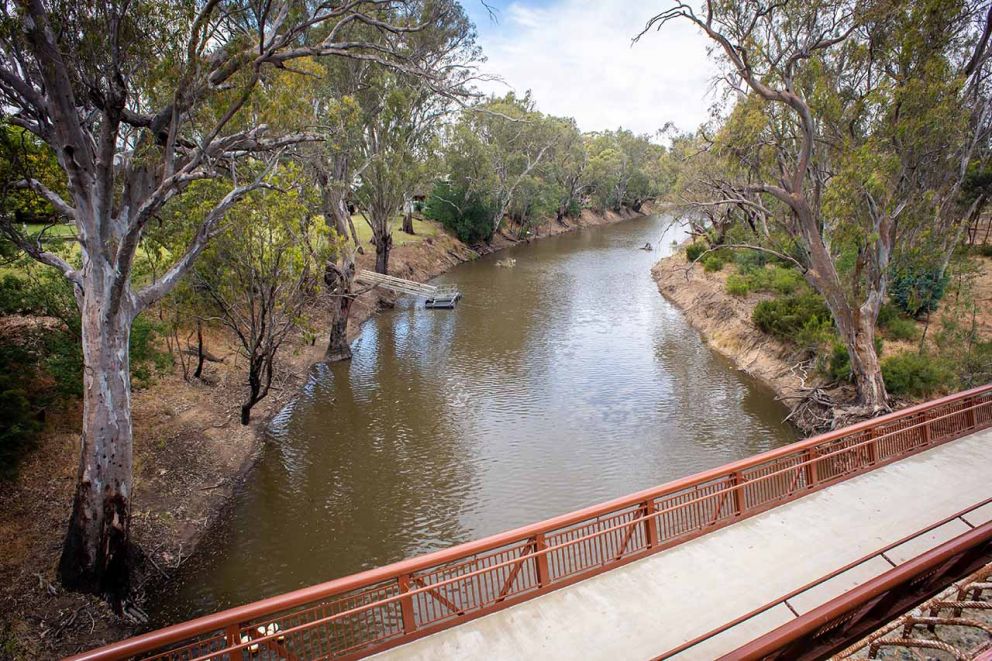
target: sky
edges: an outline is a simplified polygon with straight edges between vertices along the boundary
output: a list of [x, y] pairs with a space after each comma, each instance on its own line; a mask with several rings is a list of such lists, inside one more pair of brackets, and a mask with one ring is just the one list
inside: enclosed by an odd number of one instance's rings
[[478, 30], [480, 44], [488, 60], [482, 71], [502, 77], [504, 83], [485, 83], [483, 90], [501, 94], [511, 90], [521, 94], [530, 89], [539, 109], [546, 114], [574, 117], [582, 131], [614, 129], [621, 125], [638, 133], [653, 133], [670, 121], [681, 130], [693, 130], [708, 118], [708, 108], [716, 102], [711, 83], [716, 71], [706, 55], [707, 40], [688, 22], [671, 22], [659, 32], [649, 32], [636, 44], [630, 44], [651, 16], [672, 5], [669, 0], [486, 0], [497, 16], [495, 23], [481, 0], [460, 0]]

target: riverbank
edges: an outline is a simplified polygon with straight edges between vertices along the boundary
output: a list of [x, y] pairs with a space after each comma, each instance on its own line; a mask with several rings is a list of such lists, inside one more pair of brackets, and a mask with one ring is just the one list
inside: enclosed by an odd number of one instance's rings
[[[255, 463], [263, 443], [263, 431], [269, 419], [297, 394], [311, 364], [322, 359], [324, 335], [318, 332], [316, 343], [301, 333], [291, 338], [278, 358], [276, 383], [270, 396], [255, 408], [252, 425], [241, 427], [237, 415], [244, 376], [233, 338], [219, 330], [208, 330], [205, 347], [219, 362], [207, 362], [203, 380], [185, 380], [178, 366], [134, 394], [135, 470], [132, 535], [145, 557], [138, 560], [135, 581], [138, 607], [149, 590], [164, 581], [192, 555], [204, 532], [214, 523]], [[36, 450], [22, 464], [18, 481], [0, 487], [0, 533], [5, 539], [0, 565], [0, 600], [5, 614], [0, 619], [0, 658], [53, 658], [125, 637], [141, 627], [140, 623], [116, 617], [102, 600], [59, 590], [54, 571], [69, 511], [78, 454], [78, 406], [50, 414]], [[476, 250], [441, 232], [395, 247], [391, 256], [390, 274], [424, 282], [463, 262], [518, 243], [510, 238], [516, 228], [510, 228], [482, 250]], [[641, 212], [595, 214], [588, 211], [561, 224], [552, 220], [538, 227], [527, 240], [557, 235], [584, 227], [609, 224], [652, 212], [646, 208]], [[394, 295], [368, 292], [355, 301], [348, 333], [353, 340], [365, 320], [394, 301]], [[312, 328], [321, 329], [324, 306], [317, 300], [309, 313]], [[370, 245], [359, 259], [361, 268], [372, 268], [375, 253]]]
[[732, 296], [726, 293], [727, 270], [707, 273], [698, 265], [688, 265], [684, 250], [678, 250], [674, 254], [659, 261], [652, 269], [652, 275], [661, 294], [679, 308], [689, 322], [713, 349], [732, 361], [738, 368], [761, 381], [773, 390], [782, 401], [796, 400], [804, 387], [819, 385], [822, 381], [814, 375], [805, 374], [799, 369], [796, 349], [760, 331], [751, 321], [751, 315], [757, 303], [773, 296], [758, 294], [744, 298]]
[[[775, 392], [777, 398], [790, 405], [798, 403], [811, 388], [826, 388], [834, 404], [841, 405], [853, 398], [853, 389], [848, 385], [831, 384], [826, 377], [814, 370], [796, 347], [762, 332], [752, 323], [752, 313], [759, 302], [773, 298], [771, 294], [752, 292], [745, 297], [733, 296], [726, 289], [727, 278], [736, 271], [728, 268], [708, 273], [699, 265], [688, 265], [684, 249], [674, 254], [659, 261], [652, 269], [652, 275], [661, 294], [676, 306], [710, 346], [733, 362], [738, 368], [763, 382]], [[975, 255], [965, 267], [957, 269], [947, 294], [936, 311], [929, 319], [916, 321], [916, 333], [930, 352], [935, 349], [936, 333], [949, 320], [966, 319], [974, 326], [975, 337], [980, 341], [992, 339], [992, 259]], [[884, 337], [883, 358], [920, 349], [920, 341]], [[804, 434], [812, 434], [825, 430], [811, 420], [793, 420]], [[889, 397], [892, 408], [900, 408], [929, 398]], [[854, 419], [840, 419], [838, 423], [849, 424]], [[947, 394], [951, 391], [937, 391], [933, 395]]]

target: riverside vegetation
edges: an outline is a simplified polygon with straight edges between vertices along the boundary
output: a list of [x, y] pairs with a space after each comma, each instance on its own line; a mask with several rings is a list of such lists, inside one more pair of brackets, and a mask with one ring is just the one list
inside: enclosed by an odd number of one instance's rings
[[[946, 297], [948, 285], [971, 267], [966, 259], [955, 260], [965, 237], [975, 238], [990, 197], [992, 101], [988, 78], [992, 9], [977, 2], [929, 1], [910, 3], [853, 3], [822, 1], [801, 4], [709, 3], [700, 8], [681, 2], [651, 19], [642, 37], [673, 22], [689, 23], [705, 34], [718, 54], [725, 111], [695, 133], [679, 136], [672, 145], [681, 165], [673, 196], [679, 217], [698, 240], [686, 256], [713, 274], [732, 258], [738, 270], [726, 284], [732, 296], [768, 291], [776, 298], [758, 303], [751, 317], [760, 329], [817, 356], [818, 371], [853, 386], [840, 400], [825, 398], [815, 387], [807, 392], [812, 401], [842, 418], [874, 415], [891, 407], [890, 394], [921, 396], [988, 378], [988, 338], [979, 334], [982, 304], [957, 285], [954, 298], [973, 305], [972, 315], [947, 316], [948, 327], [921, 333], [917, 355], [879, 356], [886, 339], [909, 341], [916, 333], [911, 320], [931, 315]], [[932, 345], [956, 356], [926, 356]]]
[[[675, 170], [666, 148], [624, 129], [584, 135], [571, 119], [545, 116], [526, 94], [487, 97], [476, 90], [482, 56], [471, 21], [453, 0], [410, 0], [385, 3], [361, 0], [344, 4], [174, 2], [96, 3], [37, 2], [3, 7], [0, 34], [0, 209], [3, 378], [0, 383], [4, 496], [39, 509], [55, 493], [71, 508], [61, 543], [53, 543], [47, 528], [38, 586], [67, 599], [52, 608], [70, 608], [72, 592], [98, 595], [119, 615], [140, 619], [140, 594], [157, 551], [132, 544], [136, 462], [150, 459], [133, 451], [136, 433], [132, 404], [163, 381], [176, 399], [238, 401], [236, 419], [249, 429], [289, 383], [278, 367], [310, 355], [319, 338], [327, 360], [348, 359], [352, 314], [378, 305], [354, 279], [359, 267], [396, 273], [395, 254], [416, 243], [397, 267], [426, 276], [438, 267], [420, 268], [418, 260], [449, 264], [473, 253], [448, 232], [479, 248], [543, 234], [545, 220], [565, 229], [599, 218], [628, 216], [670, 186]], [[207, 494], [230, 490], [254, 444], [229, 428], [230, 448], [218, 448], [210, 430], [225, 424], [200, 415], [204, 439], [172, 474], [171, 457], [155, 456], [175, 484], [197, 475], [187, 497], [171, 503], [205, 520], [222, 499]], [[51, 437], [52, 425], [73, 430], [79, 458], [72, 494], [16, 479], [19, 466], [35, 457], [34, 445]], [[41, 638], [31, 633], [26, 655], [62, 653], [66, 648], [33, 647]], [[209, 483], [209, 469], [220, 471], [221, 483]], [[9, 557], [34, 557], [30, 546]]]
[[[991, 9], [974, 0], [676, 4], [647, 21], [641, 40], [673, 21], [687, 22], [703, 33], [719, 53], [723, 106], [708, 125], [669, 142], [622, 129], [583, 134], [573, 120], [541, 114], [529, 94], [482, 95], [476, 30], [455, 0], [358, 0], [348, 3], [147, 1], [82, 3], [38, 0], [0, 7], [0, 240], [3, 329], [0, 452], [10, 481], [47, 425], [67, 423], [79, 467], [70, 487], [6, 482], [7, 491], [43, 502], [53, 490], [66, 500], [61, 541], [45, 540], [38, 588], [54, 594], [97, 594], [117, 613], [139, 618], [134, 569], [143, 556], [132, 537], [136, 433], [132, 405], [157, 378], [204, 397], [213, 372], [237, 381], [222, 399], [238, 401], [236, 419], [247, 428], [282, 388], [277, 362], [317, 344], [327, 361], [350, 358], [349, 328], [366, 292], [354, 278], [359, 267], [396, 273], [396, 254], [426, 220], [433, 236], [418, 237], [438, 258], [463, 259], [468, 249], [533, 237], [549, 222], [563, 228], [589, 212], [630, 215], [652, 198], [666, 195], [697, 241], [690, 248], [712, 277], [734, 262], [729, 297], [756, 298], [753, 323], [798, 350], [803, 364], [848, 387], [826, 407], [871, 416], [891, 407], [890, 393], [923, 396], [987, 378], [988, 338], [978, 289], [988, 266], [961, 247], [992, 193]], [[225, 475], [239, 472], [241, 455], [194, 442], [183, 477], [219, 462]], [[883, 353], [900, 342], [917, 350]], [[823, 405], [819, 387], [806, 395]]]

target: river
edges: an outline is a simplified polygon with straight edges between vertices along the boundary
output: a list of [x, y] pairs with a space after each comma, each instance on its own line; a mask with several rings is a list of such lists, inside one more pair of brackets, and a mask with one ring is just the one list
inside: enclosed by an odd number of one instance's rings
[[[796, 439], [772, 393], [706, 346], [676, 308], [660, 297], [649, 268], [671, 250], [675, 232], [660, 215], [587, 229], [522, 245], [456, 267], [437, 281], [457, 285], [465, 296], [455, 310], [425, 310], [417, 301], [401, 299], [396, 308], [373, 317], [363, 327], [351, 362], [316, 366], [300, 397], [273, 420], [263, 455], [228, 513], [151, 607], [153, 623], [161, 625], [309, 585], [530, 523], [783, 445]], [[495, 265], [508, 257], [517, 261], [510, 269]], [[639, 250], [647, 241], [655, 245], [655, 251]]]

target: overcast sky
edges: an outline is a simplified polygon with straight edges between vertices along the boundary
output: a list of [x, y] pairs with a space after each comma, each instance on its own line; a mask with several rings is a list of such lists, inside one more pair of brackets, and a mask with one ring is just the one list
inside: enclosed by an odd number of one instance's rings
[[478, 28], [479, 41], [488, 59], [483, 71], [500, 75], [506, 83], [486, 91], [507, 92], [507, 86], [521, 94], [530, 88], [540, 110], [548, 114], [574, 117], [582, 130], [589, 131], [625, 127], [640, 133], [653, 133], [670, 120], [681, 130], [693, 130], [708, 117], [708, 108], [715, 102], [711, 89], [714, 68], [707, 59], [705, 38], [686, 22], [671, 23], [659, 32], [650, 32], [633, 46], [630, 42], [651, 16], [672, 4], [667, 0], [486, 0], [496, 11], [498, 22], [493, 22], [481, 0], [460, 0]]

